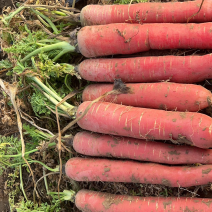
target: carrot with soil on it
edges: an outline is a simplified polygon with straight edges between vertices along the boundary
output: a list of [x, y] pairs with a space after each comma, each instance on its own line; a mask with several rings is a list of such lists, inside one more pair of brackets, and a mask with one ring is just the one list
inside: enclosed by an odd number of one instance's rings
[[[140, 108], [105, 102], [96, 102], [88, 111], [86, 115], [76, 123], [83, 129], [95, 132], [124, 136], [142, 139], [157, 140], [170, 140], [175, 143], [184, 143], [202, 148], [208, 148], [212, 147], [212, 118], [203, 114], [191, 112], [178, 112], [158, 110], [154, 109]], [[83, 113], [91, 102], [88, 101], [81, 104], [78, 108], [76, 114], [77, 119]]]
[[212, 9], [212, 4], [211, 0], [195, 0], [197, 1], [175, 2], [169, 2], [165, 3], [159, 2], [150, 2], [133, 4], [123, 5], [88, 5], [81, 10], [80, 17], [80, 21], [83, 26], [96, 25], [101, 25], [113, 23], [140, 23], [138, 24], [147, 23], [182, 23], [193, 22], [199, 23], [212, 21], [211, 13]]
[[182, 197], [178, 198], [174, 197], [144, 197], [121, 195], [117, 195], [106, 193], [94, 191], [84, 190], [84, 189], [79, 191], [76, 195], [75, 199], [75, 203], [78, 209], [82, 210], [84, 212], [126, 212], [151, 212], [155, 211], [160, 212], [167, 212], [188, 211], [186, 212], [194, 211], [198, 211], [211, 212], [212, 208], [212, 199], [207, 199]]
[[112, 82], [119, 77], [124, 82], [156, 82], [164, 80], [165, 81], [167, 80], [172, 82], [183, 83], [193, 83], [203, 81], [203, 80], [212, 78], [212, 59], [211, 54], [201, 56], [174, 56], [144, 57], [122, 58], [111, 58], [89, 59], [82, 61], [75, 69], [81, 76], [83, 78], [89, 81], [102, 82]]
[[[110, 102], [131, 106], [148, 108], [170, 110], [185, 111], [196, 112], [207, 107], [211, 105], [212, 95], [210, 91], [199, 85], [187, 84], [181, 84], [165, 82], [160, 83], [142, 83], [126, 84], [127, 87], [130, 88], [130, 92], [128, 94], [110, 95], [105, 96], [101, 101]], [[86, 87], [83, 91], [82, 97], [83, 101], [92, 101], [106, 93], [114, 89], [112, 84], [91, 84]]]
[[[83, 103], [78, 107], [67, 104], [62, 105], [61, 109], [71, 117], [76, 119], [67, 125], [60, 133], [63, 133], [74, 124], [77, 123], [81, 128], [95, 132], [131, 137], [142, 139], [169, 140], [175, 143], [184, 143], [202, 148], [208, 148], [212, 147], [212, 121], [211, 117], [199, 113], [187, 112], [175, 112], [152, 109], [140, 108], [104, 102], [97, 102], [109, 94], [107, 93], [93, 101], [88, 101]], [[61, 98], [49, 89], [44, 89], [43, 93], [53, 104], [57, 105]], [[108, 92], [110, 94], [122, 94], [128, 92], [128, 88], [124, 86]], [[59, 135], [56, 135], [50, 140], [52, 141]]]
[[[122, 195], [118, 195], [88, 190], [82, 189], [77, 192], [70, 190], [65, 190], [59, 193], [55, 192], [49, 192], [51, 196], [58, 200], [58, 195], [60, 195], [60, 201], [70, 201], [75, 204], [78, 209], [84, 212], [123, 212], [123, 208], [125, 212], [151, 212], [156, 209], [159, 212], [169, 212], [175, 210], [182, 209], [199, 211], [204, 209], [204, 212], [210, 212], [211, 208], [211, 199], [203, 198], [205, 199], [195, 198], [189, 198], [181, 197], [183, 198], [167, 197], [168, 198], [160, 197], [143, 197]], [[57, 200], [56, 204], [59, 202]]]
[[168, 23], [160, 24], [147, 24], [143, 25], [137, 24], [126, 24], [123, 23], [119, 24], [114, 24], [104, 25], [90, 26], [84, 27], [78, 32], [77, 37], [78, 45], [80, 53], [87, 57], [93, 57], [110, 55], [121, 54], [131, 54], [139, 52], [148, 51], [151, 49], [157, 49], [161, 50], [168, 49], [212, 49], [212, 41], [211, 37], [212, 33], [212, 28], [211, 23], [193, 24], [172, 24]]
[[149, 184], [159, 184], [164, 185], [170, 187], [188, 187], [201, 185], [205, 185], [212, 182], [212, 165], [204, 165], [192, 167], [190, 166], [167, 166], [154, 163], [144, 163], [132, 161], [113, 160], [103, 159], [81, 158], [76, 157], [68, 160], [65, 166], [65, 171], [67, 176], [72, 179], [76, 181], [85, 181], [89, 182], [93, 181], [110, 182], [140, 183]]
[[212, 149], [203, 149], [195, 147], [180, 145], [169, 144], [160, 142], [148, 141], [132, 138], [122, 137], [107, 135], [98, 134], [96, 133], [83, 131], [76, 134], [73, 139], [73, 147], [76, 152], [89, 156], [106, 157], [123, 158], [136, 160], [143, 161], [147, 161], [159, 163], [170, 164], [192, 164], [196, 163], [207, 164], [212, 164]]
[[[73, 32], [72, 39], [67, 38], [68, 42], [66, 41], [61, 42], [58, 40], [47, 40], [50, 44], [42, 46], [25, 56], [20, 62], [23, 63], [31, 59], [32, 57], [41, 53], [48, 52], [55, 50], [61, 50], [61, 52], [52, 59], [55, 62], [66, 53], [80, 53], [86, 57], [93, 57], [118, 54], [130, 54], [138, 52], [147, 51], [151, 49], [183, 49], [187, 48], [196, 49], [212, 49], [212, 41], [211, 37], [212, 31], [212, 27], [210, 23], [194, 24], [166, 24], [148, 24], [144, 25], [134, 24], [118, 24], [102, 25], [87, 27], [83, 27], [76, 35], [76, 31]], [[73, 66], [68, 68], [70, 73], [72, 73]]]

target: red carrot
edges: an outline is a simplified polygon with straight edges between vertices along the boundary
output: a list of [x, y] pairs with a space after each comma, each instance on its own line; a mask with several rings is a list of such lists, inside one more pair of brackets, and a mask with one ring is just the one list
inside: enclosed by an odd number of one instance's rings
[[[132, 93], [126, 94], [112, 95], [108, 95], [101, 100], [102, 101], [111, 102], [119, 104], [127, 105], [131, 106], [140, 107], [170, 110], [185, 111], [193, 111], [195, 112], [205, 108], [211, 105], [212, 96], [211, 92], [203, 87], [198, 85], [186, 84], [180, 84], [164, 82], [162, 83], [146, 83], [128, 84], [125, 85], [130, 88], [131, 92]], [[82, 97], [83, 101], [91, 101], [93, 100], [114, 89], [112, 84], [91, 84], [84, 89]]]
[[211, 54], [203, 56], [171, 56], [149, 57], [126, 58], [98, 59], [89, 59], [82, 61], [76, 69], [83, 78], [90, 81], [105, 82], [112, 82], [118, 78], [125, 82], [155, 82], [164, 80], [168, 80], [172, 82], [187, 83], [192, 83], [201, 81], [212, 78], [212, 73], [211, 69], [212, 65], [212, 59]]
[[[198, 1], [178, 2], [161, 3], [156, 2], [135, 4], [127, 5], [88, 5], [82, 9], [80, 18], [82, 25], [100, 25], [114, 23], [167, 23], [187, 23], [187, 21], [200, 23], [205, 22], [211, 22], [212, 20], [211, 14], [212, 8], [212, 4], [211, 0], [205, 0], [200, 11], [202, 0], [196, 0]], [[195, 15], [199, 10], [199, 14]]]
[[[175, 142], [190, 144], [202, 148], [208, 148], [212, 147], [212, 121], [211, 117], [199, 113], [185, 112], [175, 112], [151, 109], [133, 107], [110, 103], [104, 102], [99, 102], [93, 104], [93, 105], [82, 119], [78, 121], [79, 126], [84, 129], [95, 132], [138, 138], [140, 139], [171, 140]], [[91, 102], [88, 101], [81, 104], [78, 109], [76, 115], [78, 117], [82, 114]]]
[[167, 164], [192, 164], [196, 163], [207, 164], [212, 164], [212, 150], [206, 149], [202, 149], [194, 147], [186, 146], [175, 145], [158, 142], [148, 141], [138, 139], [122, 137], [106, 135], [103, 135], [95, 133], [86, 132], [84, 131], [76, 134], [73, 141], [73, 146], [76, 152], [89, 156], [125, 158], [143, 161], [148, 161]]
[[211, 23], [193, 24], [147, 24], [143, 25], [135, 24], [114, 24], [94, 26], [88, 27], [84, 27], [79, 31], [77, 36], [79, 51], [86, 57], [94, 57], [107, 55], [122, 54], [130, 54], [138, 52], [147, 51], [151, 49], [184, 49], [188, 48], [197, 49], [212, 49], [212, 41], [211, 37], [212, 33], [212, 27]]
[[200, 185], [204, 185], [212, 182], [212, 165], [205, 165], [193, 167], [185, 166], [167, 166], [151, 163], [143, 163], [131, 161], [114, 160], [102, 159], [80, 158], [72, 158], [68, 160], [65, 166], [65, 171], [67, 176], [72, 179], [78, 181], [91, 181], [114, 182], [139, 183], [152, 184], [160, 184], [171, 187], [187, 187]]
[[93, 191], [84, 190], [80, 190], [77, 194], [75, 199], [75, 203], [78, 209], [82, 210], [84, 212], [143, 212], [178, 212], [182, 211], [187, 212], [195, 212], [193, 211], [200, 212], [212, 212], [212, 204], [211, 206], [212, 200], [210, 199], [190, 198], [180, 197], [182, 198], [170, 197], [165, 198], [163, 197], [143, 197], [120, 195], [116, 195], [112, 194]]

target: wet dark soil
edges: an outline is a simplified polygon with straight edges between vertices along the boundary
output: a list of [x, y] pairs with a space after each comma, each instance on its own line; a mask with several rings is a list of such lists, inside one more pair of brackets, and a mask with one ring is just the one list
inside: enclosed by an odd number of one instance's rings
[[9, 208], [8, 199], [4, 194], [4, 190], [5, 180], [3, 175], [0, 175], [0, 212], [9, 212]]
[[7, 7], [8, 6], [12, 6], [12, 1], [10, 0], [0, 0], [0, 13], [1, 13], [3, 8], [6, 6]]

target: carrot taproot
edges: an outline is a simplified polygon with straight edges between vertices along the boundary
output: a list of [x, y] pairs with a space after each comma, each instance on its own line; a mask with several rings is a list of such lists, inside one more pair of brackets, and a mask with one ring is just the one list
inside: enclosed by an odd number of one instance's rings
[[200, 10], [202, 0], [196, 0], [198, 1], [176, 2], [161, 3], [156, 2], [142, 3], [126, 5], [88, 5], [82, 9], [80, 16], [81, 23], [83, 26], [88, 25], [100, 25], [114, 23], [174, 23], [178, 23], [197, 22], [201, 23], [204, 22], [211, 22], [212, 20], [211, 14], [212, 8], [212, 4], [211, 0], [205, 0]]
[[[84, 117], [77, 122], [80, 127], [86, 130], [96, 132], [137, 138], [141, 139], [160, 140], [170, 140], [174, 142], [184, 143], [196, 146], [202, 148], [208, 148], [212, 147], [212, 118], [203, 114], [191, 112], [178, 112], [158, 110], [154, 109], [140, 108], [105, 102], [98, 102], [93, 104]], [[91, 102], [88, 101], [81, 104], [78, 108], [76, 114], [77, 119], [83, 114]]]
[[121, 195], [116, 195], [102, 192], [92, 191], [86, 190], [84, 189], [79, 191], [76, 195], [75, 199], [75, 203], [78, 209], [82, 210], [84, 212], [143, 212], [155, 212], [153, 211], [162, 212], [195, 212], [193, 211], [200, 212], [212, 212], [212, 199], [193, 198], [183, 197], [178, 198], [174, 197], [144, 197]]
[[85, 181], [89, 182], [91, 181], [114, 182], [136, 183], [153, 184], [159, 184], [164, 185], [170, 187], [188, 187], [201, 185], [205, 185], [212, 182], [212, 165], [204, 165], [192, 167], [188, 166], [167, 166], [154, 163], [144, 163], [132, 161], [113, 160], [103, 159], [83, 158], [79, 158], [75, 157], [68, 160], [65, 166], [65, 172], [68, 177], [74, 180], [79, 181]]
[[170, 56], [148, 57], [119, 58], [111, 58], [103, 59], [105, 58], [95, 59], [87, 59], [82, 62], [77, 66], [75, 68], [76, 70], [81, 76], [83, 78], [90, 81], [101, 82], [112, 82], [119, 77], [124, 82], [156, 82], [164, 80], [168, 80], [172, 82], [185, 83], [193, 83], [202, 81], [206, 79], [212, 79], [212, 54], [202, 56]]
[[78, 133], [74, 136], [73, 143], [73, 147], [76, 152], [89, 156], [107, 157], [111, 157], [131, 159], [142, 161], [148, 161], [167, 164], [192, 164], [196, 163], [207, 164], [212, 164], [212, 149], [203, 149], [195, 147], [180, 145], [176, 145], [159, 142], [141, 140], [139, 139], [106, 135], [94, 133], [84, 131]]
[[[160, 83], [137, 83], [131, 84], [129, 83], [125, 85], [130, 88], [130, 93], [126, 94], [112, 95], [108, 95], [104, 97], [101, 101], [110, 102], [131, 106], [158, 109], [185, 111], [196, 112], [207, 107], [211, 105], [212, 99], [212, 95], [210, 91], [199, 85], [187, 84], [181, 84], [165, 82]], [[101, 96], [107, 92], [113, 90], [113, 84], [89, 84], [84, 90], [82, 96], [83, 101], [92, 101]]]
[[109, 55], [120, 54], [130, 54], [138, 52], [147, 51], [151, 49], [161, 49], [159, 50], [168, 49], [212, 49], [212, 41], [211, 37], [212, 33], [212, 27], [211, 23], [193, 24], [173, 24], [165, 23], [163, 24], [147, 24], [143, 25], [137, 24], [111, 24], [107, 25], [87, 26], [82, 28], [78, 33], [77, 39], [78, 43], [79, 51], [86, 57], [93, 57]]

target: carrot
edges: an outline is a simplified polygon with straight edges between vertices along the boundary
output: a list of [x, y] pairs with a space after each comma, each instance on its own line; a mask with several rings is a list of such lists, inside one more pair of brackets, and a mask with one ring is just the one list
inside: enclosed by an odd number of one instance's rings
[[151, 49], [183, 49], [187, 48], [196, 49], [212, 49], [212, 41], [211, 37], [212, 33], [212, 27], [211, 23], [193, 24], [170, 24], [166, 23], [164, 24], [147, 24], [143, 25], [137, 24], [115, 24], [103, 25], [84, 27], [79, 31], [77, 36], [79, 51], [86, 57], [94, 57], [107, 55], [122, 54], [130, 54], [138, 52], [147, 51]]
[[[205, 0], [200, 11], [202, 0], [195, 1], [182, 2], [156, 3], [158, 2], [150, 3], [143, 3], [128, 5], [88, 5], [82, 9], [80, 16], [82, 26], [89, 25], [101, 25], [113, 23], [166, 23], [187, 23], [187, 21], [200, 23], [205, 22], [211, 22], [212, 20], [211, 14], [212, 8], [212, 4], [211, 0]], [[199, 11], [199, 12], [195, 17], [194, 15]]]
[[[108, 95], [102, 99], [102, 101], [111, 102], [119, 104], [127, 105], [131, 106], [140, 107], [170, 110], [185, 111], [193, 111], [195, 112], [205, 108], [211, 105], [212, 96], [211, 92], [203, 87], [198, 85], [186, 84], [180, 84], [164, 82], [162, 83], [146, 83], [128, 84], [125, 85], [130, 88], [131, 92], [132, 93], [126, 94], [112, 95]], [[113, 90], [113, 84], [91, 84], [86, 87], [83, 92], [82, 97], [83, 101], [91, 101], [101, 96], [107, 92]]]
[[[82, 128], [90, 131], [108, 134], [127, 136], [141, 139], [170, 140], [174, 142], [184, 143], [196, 146], [202, 148], [208, 148], [212, 147], [212, 121], [211, 117], [199, 113], [187, 112], [175, 112], [143, 108], [139, 108], [104, 102], [99, 102], [93, 104], [84, 117], [78, 121], [78, 125]], [[89, 101], [81, 104], [78, 108], [76, 115], [77, 119], [82, 114], [90, 103]]]
[[212, 212], [212, 204], [211, 206], [212, 200], [210, 199], [191, 198], [181, 197], [182, 198], [170, 197], [165, 198], [163, 197], [144, 197], [121, 195], [117, 195], [106, 193], [94, 191], [85, 190], [83, 189], [78, 192], [75, 198], [75, 203], [78, 209], [82, 210], [84, 212], [143, 212], [178, 212], [182, 211], [183, 212]]
[[92, 59], [87, 59], [82, 62], [75, 68], [83, 78], [90, 81], [105, 82], [113, 82], [115, 78], [119, 78], [126, 82], [155, 82], [164, 80], [168, 80], [172, 82], [185, 83], [191, 83], [203, 81], [203, 80], [212, 78], [212, 73], [211, 69], [212, 65], [212, 58], [210, 53], [209, 55], [199, 56], [171, 56], [149, 57], [123, 58]]
[[91, 181], [114, 182], [136, 183], [155, 184], [159, 184], [171, 187], [187, 187], [200, 185], [204, 185], [212, 182], [212, 165], [205, 165], [193, 167], [185, 166], [168, 166], [151, 163], [143, 163], [131, 161], [113, 160], [103, 159], [81, 158], [72, 158], [67, 161], [65, 167], [65, 171], [67, 176], [72, 179], [78, 181]]
[[158, 142], [151, 141], [147, 141], [138, 139], [122, 137], [107, 135], [103, 135], [84, 131], [76, 134], [73, 141], [73, 146], [76, 152], [89, 156], [94, 156], [124, 158], [137, 160], [144, 161], [148, 161], [167, 164], [192, 164], [196, 163], [207, 164], [212, 164], [212, 150], [208, 149], [202, 149], [195, 147], [175, 145]]

